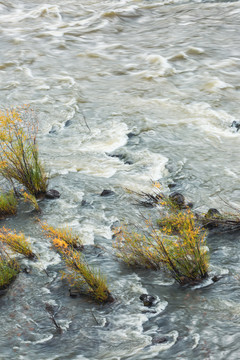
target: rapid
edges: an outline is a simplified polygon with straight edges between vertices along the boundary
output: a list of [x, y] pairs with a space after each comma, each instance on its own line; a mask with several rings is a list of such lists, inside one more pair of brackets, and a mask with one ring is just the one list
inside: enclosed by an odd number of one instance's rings
[[[69, 226], [79, 233], [86, 248], [86, 257], [106, 275], [109, 287], [116, 298], [114, 304], [101, 306], [84, 297], [71, 298], [59, 274], [60, 258], [40, 231], [33, 212], [22, 204], [17, 216], [1, 222], [6, 226], [26, 233], [41, 260], [34, 263], [24, 262], [32, 268], [29, 274], [21, 273], [9, 290], [0, 300], [1, 317], [0, 342], [0, 360], [43, 360], [114, 360], [185, 359], [238, 360], [240, 348], [240, 288], [240, 233], [209, 235], [208, 242], [210, 253], [211, 273], [225, 276], [215, 284], [208, 280], [199, 286], [181, 288], [164, 274], [151, 271], [130, 268], [117, 260], [112, 249], [112, 227], [122, 221], [139, 223], [139, 207], [129, 191], [152, 192], [152, 181], [160, 181], [165, 192], [169, 192], [168, 184], [175, 183], [175, 188], [193, 202], [195, 211], [203, 212], [212, 207], [227, 211], [233, 207], [240, 211], [240, 166], [239, 157], [240, 135], [230, 124], [240, 119], [239, 103], [240, 99], [240, 1], [211, 1], [103, 0], [65, 1], [0, 0], [0, 101], [2, 108], [29, 103], [39, 118], [39, 152], [49, 174], [49, 185], [61, 193], [60, 199], [41, 201], [42, 220], [54, 226]], [[149, 310], [138, 299], [143, 292], [157, 296], [157, 305]], [[63, 332], [58, 334], [45, 309], [45, 304], [51, 304]], [[114, 191], [110, 197], [99, 196], [104, 189]]]

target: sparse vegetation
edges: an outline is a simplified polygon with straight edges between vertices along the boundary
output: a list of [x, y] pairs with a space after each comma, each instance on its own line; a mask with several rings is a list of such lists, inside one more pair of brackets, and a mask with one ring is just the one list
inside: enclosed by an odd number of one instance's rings
[[1, 253], [0, 254], [0, 290], [3, 290], [7, 288], [16, 277], [20, 270], [19, 266], [16, 260], [12, 259], [8, 259], [6, 256]]
[[83, 249], [83, 244], [78, 234], [74, 233], [74, 231], [70, 228], [69, 227], [61, 228], [49, 226], [46, 222], [40, 222], [42, 229], [46, 235], [46, 236], [52, 240], [54, 239], [58, 239], [61, 241], [63, 241], [68, 245], [76, 249], [81, 250]]
[[16, 232], [5, 228], [6, 227], [2, 227], [0, 230], [0, 241], [2, 244], [7, 246], [12, 252], [21, 254], [30, 259], [32, 259], [36, 258], [36, 256], [33, 252], [30, 245], [25, 236], [23, 233], [16, 234]]
[[108, 288], [106, 280], [104, 276], [100, 272], [89, 265], [83, 255], [79, 252], [75, 250], [64, 241], [58, 238], [54, 238], [52, 242], [54, 246], [61, 255], [67, 267], [68, 271], [62, 273], [63, 278], [66, 278], [70, 285], [71, 286], [78, 289], [80, 293], [86, 294], [90, 296], [98, 302], [103, 303], [109, 302], [113, 302], [114, 300]]
[[0, 196], [0, 219], [5, 217], [9, 215], [12, 215], [16, 214], [17, 210], [17, 205], [18, 203], [13, 191], [12, 190], [6, 193], [1, 193]]
[[24, 107], [20, 108], [16, 108], [0, 111], [0, 174], [13, 185], [15, 181], [24, 186], [32, 195], [37, 196], [46, 192], [47, 188], [47, 178], [42, 165], [39, 159], [39, 154], [37, 144], [37, 140], [38, 124], [33, 112], [29, 107]]
[[41, 210], [38, 204], [37, 200], [35, 196], [31, 194], [26, 193], [28, 192], [23, 192], [22, 195], [24, 199], [25, 202], [30, 203], [34, 207], [37, 212], [41, 212]]
[[141, 266], [156, 270], [163, 269], [171, 274], [174, 279], [180, 284], [193, 283], [199, 282], [208, 276], [209, 257], [206, 246], [206, 234], [198, 224], [192, 211], [188, 207], [184, 210], [180, 210], [172, 200], [167, 200], [167, 197], [160, 196], [158, 204], [165, 208], [165, 215], [158, 220], [156, 226], [149, 220], [144, 219], [145, 225], [140, 231], [133, 231], [124, 226], [115, 230], [115, 240], [114, 244], [117, 256], [131, 266]]

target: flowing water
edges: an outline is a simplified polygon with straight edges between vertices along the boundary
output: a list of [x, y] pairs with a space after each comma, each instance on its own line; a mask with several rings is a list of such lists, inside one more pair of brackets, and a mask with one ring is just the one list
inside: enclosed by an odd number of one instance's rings
[[[240, 296], [239, 233], [211, 235], [208, 240], [211, 256], [211, 274], [226, 274], [219, 282], [212, 284], [210, 280], [200, 286], [181, 288], [163, 274], [144, 270], [134, 270], [117, 261], [112, 250], [112, 226], [119, 221], [139, 221], [137, 215], [140, 209], [126, 189], [138, 191], [152, 191], [151, 181], [160, 180], [166, 192], [168, 183], [177, 183], [176, 190], [181, 191], [194, 205], [194, 210], [205, 211], [210, 207], [227, 208], [225, 202], [240, 210], [240, 170], [239, 155], [240, 135], [230, 124], [240, 118], [239, 102], [240, 98], [240, 6], [238, 1], [230, 2], [131, 0], [105, 0], [65, 1], [0, 0], [0, 103], [6, 107], [28, 103], [37, 112], [40, 124], [39, 145], [41, 156], [50, 174], [50, 187], [60, 191], [61, 199], [41, 201], [42, 214], [41, 218], [54, 226], [68, 225], [80, 233], [86, 247], [85, 253], [90, 263], [100, 267], [107, 277], [109, 286], [117, 301], [110, 305], [100, 306], [83, 297], [69, 298], [67, 285], [59, 278], [60, 260], [40, 231], [33, 212], [26, 206], [21, 206], [17, 216], [6, 220], [4, 224], [28, 235], [41, 260], [35, 263], [24, 262], [32, 269], [30, 274], [21, 273], [6, 295], [0, 298], [1, 319], [0, 342], [0, 359], [76, 360], [99, 359], [109, 360], [128, 359], [185, 359], [238, 360], [240, 350]], [[158, 304], [148, 312], [139, 299], [142, 292], [158, 296]], [[62, 334], [58, 334], [45, 309], [46, 302], [56, 310], [56, 320], [63, 329]], [[107, 197], [99, 196], [105, 188], [115, 193]]]

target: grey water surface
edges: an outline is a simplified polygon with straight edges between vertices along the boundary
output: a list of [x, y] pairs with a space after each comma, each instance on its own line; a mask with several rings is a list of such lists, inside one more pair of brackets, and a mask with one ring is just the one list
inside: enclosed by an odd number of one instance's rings
[[[40, 260], [34, 263], [23, 262], [32, 269], [29, 274], [21, 273], [6, 295], [0, 298], [0, 359], [39, 360], [95, 359], [110, 360], [187, 359], [236, 360], [240, 359], [240, 289], [239, 234], [213, 234], [208, 237], [211, 260], [210, 274], [225, 275], [220, 281], [213, 284], [208, 280], [200, 286], [181, 288], [164, 274], [142, 270], [134, 270], [117, 261], [112, 250], [112, 226], [120, 221], [140, 222], [138, 215], [140, 208], [127, 190], [152, 192], [152, 181], [159, 180], [167, 193], [169, 183], [176, 183], [176, 189], [194, 203], [194, 209], [201, 212], [213, 207], [229, 211], [228, 205], [240, 210], [240, 165], [239, 156], [240, 134], [231, 126], [232, 122], [240, 120], [240, 3], [220, 1], [92, 0], [47, 0], [0, 0], [0, 104], [5, 107], [30, 104], [39, 118], [39, 150], [50, 177], [49, 186], [61, 192], [60, 199], [41, 201], [42, 219], [54, 226], [68, 226], [79, 232], [86, 247], [85, 254], [90, 263], [99, 267], [108, 279], [109, 286], [117, 301], [111, 305], [99, 306], [84, 297], [70, 298], [67, 284], [62, 282], [59, 273], [61, 269], [60, 259], [42, 233], [29, 206], [21, 205], [17, 216], [2, 222], [7, 227], [25, 232]], [[138, 298], [143, 292], [157, 296], [159, 301], [148, 313]], [[47, 302], [54, 308], [56, 320], [63, 330], [61, 334], [57, 332], [45, 308]], [[107, 197], [99, 196], [104, 189], [111, 190], [115, 193]], [[149, 216], [155, 211], [148, 209]]]

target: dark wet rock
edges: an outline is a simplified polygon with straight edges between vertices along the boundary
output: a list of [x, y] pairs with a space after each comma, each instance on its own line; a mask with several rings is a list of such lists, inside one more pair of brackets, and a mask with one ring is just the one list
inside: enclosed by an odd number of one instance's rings
[[219, 275], [216, 275], [211, 278], [211, 279], [214, 283], [220, 281], [218, 280], [222, 279], [223, 276]]
[[119, 158], [120, 160], [124, 161], [126, 157], [124, 154], [107, 154], [108, 156], [113, 157]]
[[107, 319], [103, 327], [106, 328], [108, 328], [110, 325], [110, 323]]
[[191, 202], [190, 202], [186, 204], [187, 207], [191, 209], [193, 208], [194, 204]]
[[30, 266], [22, 265], [20, 267], [21, 271], [27, 274], [29, 274], [31, 271], [32, 270]]
[[45, 195], [46, 198], [49, 199], [55, 199], [60, 197], [60, 193], [56, 190], [55, 189], [51, 189], [47, 191]]
[[49, 134], [57, 134], [60, 128], [60, 126], [56, 124], [54, 124], [49, 132]]
[[156, 297], [151, 295], [145, 294], [141, 294], [143, 295], [140, 295], [139, 299], [143, 302], [144, 306], [149, 307], [153, 306], [154, 304], [155, 306], [156, 301]]
[[99, 195], [102, 196], [110, 196], [115, 194], [114, 191], [110, 190], [103, 190], [101, 194]]
[[111, 157], [115, 157], [124, 162], [124, 164], [132, 165], [133, 163], [132, 161], [128, 160], [126, 155], [122, 154], [106, 154]]
[[201, 221], [205, 228], [207, 228], [211, 230], [214, 229], [214, 231], [222, 231], [230, 233], [232, 233], [240, 230], [240, 217], [236, 215], [232, 214], [226, 215], [227, 214], [222, 215], [217, 209], [211, 207], [205, 215], [201, 216], [199, 216], [200, 221]]
[[113, 222], [110, 227], [112, 231], [118, 227], [120, 226], [120, 222], [121, 221], [117, 220]]
[[175, 183], [170, 183], [169, 185], [168, 183], [168, 188], [171, 189], [177, 186], [177, 184]]
[[65, 127], [69, 127], [72, 123], [72, 121], [71, 120], [67, 120], [64, 125]]
[[78, 296], [79, 294], [79, 290], [74, 288], [70, 288], [69, 290], [69, 294], [71, 298], [72, 296], [74, 298]]
[[107, 297], [108, 298], [104, 301], [107, 303], [112, 303], [116, 300], [115, 299], [110, 292], [108, 292]]
[[81, 206], [84, 207], [89, 208], [93, 208], [92, 203], [93, 202], [88, 202], [87, 200], [83, 199], [81, 202]]
[[216, 209], [214, 208], [210, 208], [206, 214], [205, 215], [206, 218], [217, 218], [221, 216], [220, 212]]
[[237, 132], [240, 128], [240, 121], [236, 121], [234, 120], [231, 125], [231, 127], [235, 129]]
[[168, 338], [166, 337], [155, 337], [152, 339], [152, 343], [153, 345], [156, 344], [160, 344], [168, 342]]
[[179, 207], [182, 208], [185, 206], [185, 198], [182, 194], [178, 192], [175, 192], [171, 194], [170, 193], [169, 197], [172, 202]]
[[144, 314], [157, 314], [157, 311], [155, 310], [149, 309], [147, 310], [142, 310], [141, 313]]
[[221, 221], [221, 216], [220, 212], [216, 209], [214, 208], [210, 208], [206, 214], [204, 216], [202, 220], [202, 222], [205, 228], [207, 228], [211, 230], [218, 227], [220, 225], [222, 225], [218, 222]]
[[0, 289], [0, 297], [5, 295], [7, 293], [8, 289]]
[[134, 137], [138, 135], [132, 132], [129, 133], [127, 135], [129, 139]]

